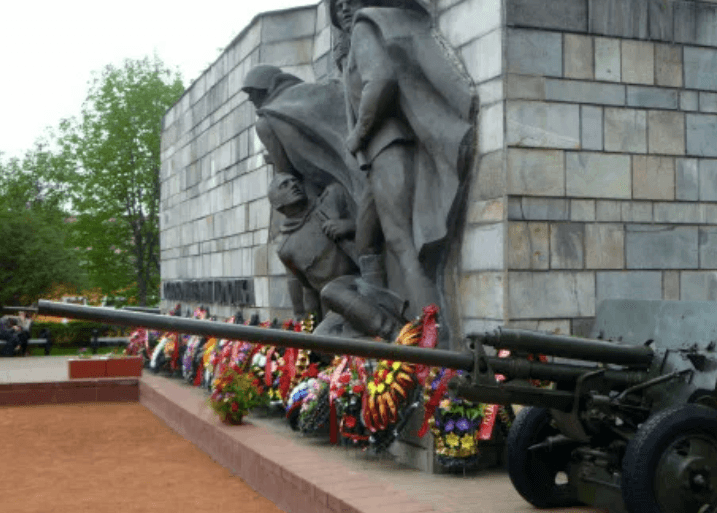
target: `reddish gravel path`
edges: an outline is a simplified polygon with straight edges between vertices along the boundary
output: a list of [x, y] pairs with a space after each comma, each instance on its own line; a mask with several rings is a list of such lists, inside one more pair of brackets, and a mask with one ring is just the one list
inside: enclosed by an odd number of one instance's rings
[[133, 513], [143, 512], [194, 513], [206, 512], [277, 513], [282, 511], [190, 443], [172, 431], [144, 407], [135, 403], [119, 404], [92, 404], [57, 406], [11, 407], [0, 408], [0, 510], [4, 513], [55, 513], [110, 512]]

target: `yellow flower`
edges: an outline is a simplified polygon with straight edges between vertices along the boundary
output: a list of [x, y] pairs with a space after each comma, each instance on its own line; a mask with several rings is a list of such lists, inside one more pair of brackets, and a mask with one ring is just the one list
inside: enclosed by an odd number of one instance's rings
[[460, 442], [463, 448], [468, 449], [473, 449], [475, 446], [475, 440], [473, 436], [469, 434], [465, 434], [462, 438], [461, 436]]
[[368, 389], [369, 393], [374, 394], [376, 393], [376, 386], [374, 382], [369, 382], [368, 385]]
[[382, 383], [378, 385], [377, 389], [376, 389], [379, 394], [381, 394], [385, 391], [386, 387], [384, 383]]
[[458, 436], [454, 433], [450, 433], [445, 437], [447, 445], [451, 447], [456, 447], [460, 444], [460, 440]]
[[394, 382], [394, 375], [392, 374], [388, 374], [385, 381], [386, 384], [389, 385]]
[[440, 408], [445, 409], [446, 409], [450, 408], [451, 404], [451, 403], [450, 399], [443, 399], [439, 404]]
[[392, 365], [393, 370], [397, 370], [401, 368], [402, 363], [400, 362], [394, 362]]

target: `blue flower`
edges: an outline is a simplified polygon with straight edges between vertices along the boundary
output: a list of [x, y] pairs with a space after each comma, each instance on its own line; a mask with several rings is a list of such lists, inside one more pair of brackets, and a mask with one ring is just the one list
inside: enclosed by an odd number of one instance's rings
[[470, 421], [466, 418], [462, 418], [456, 422], [456, 427], [461, 431], [465, 432], [470, 430], [472, 426]]
[[444, 427], [444, 431], [447, 432], [452, 432], [455, 426], [453, 420], [448, 420], [445, 425]]

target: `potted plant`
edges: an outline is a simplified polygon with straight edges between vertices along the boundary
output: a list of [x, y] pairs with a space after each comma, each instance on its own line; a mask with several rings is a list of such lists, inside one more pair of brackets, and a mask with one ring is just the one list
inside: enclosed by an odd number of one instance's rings
[[255, 407], [267, 405], [269, 399], [259, 378], [250, 372], [243, 373], [235, 364], [225, 368], [221, 374], [214, 380], [214, 390], [209, 399], [209, 404], [222, 421], [228, 424], [241, 424], [244, 416]]

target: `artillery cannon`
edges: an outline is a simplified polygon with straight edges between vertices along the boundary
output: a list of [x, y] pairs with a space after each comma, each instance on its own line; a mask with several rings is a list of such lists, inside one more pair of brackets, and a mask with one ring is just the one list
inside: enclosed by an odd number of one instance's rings
[[[505, 329], [467, 336], [465, 353], [411, 347], [251, 327], [40, 301], [39, 313], [176, 332], [392, 360], [459, 369], [467, 372], [449, 383], [451, 393], [469, 400], [491, 404], [520, 404], [530, 406], [520, 411], [507, 438], [508, 474], [519, 493], [536, 507], [549, 508], [585, 504], [608, 509], [614, 513], [715, 513], [717, 503], [717, 302], [636, 301], [613, 300], [602, 302], [591, 339], [553, 335], [523, 330]], [[520, 382], [529, 379], [546, 380], [555, 384], [549, 389], [532, 388]], [[552, 362], [529, 361], [529, 353], [555, 357]], [[508, 349], [511, 356], [500, 358], [494, 350]]]

